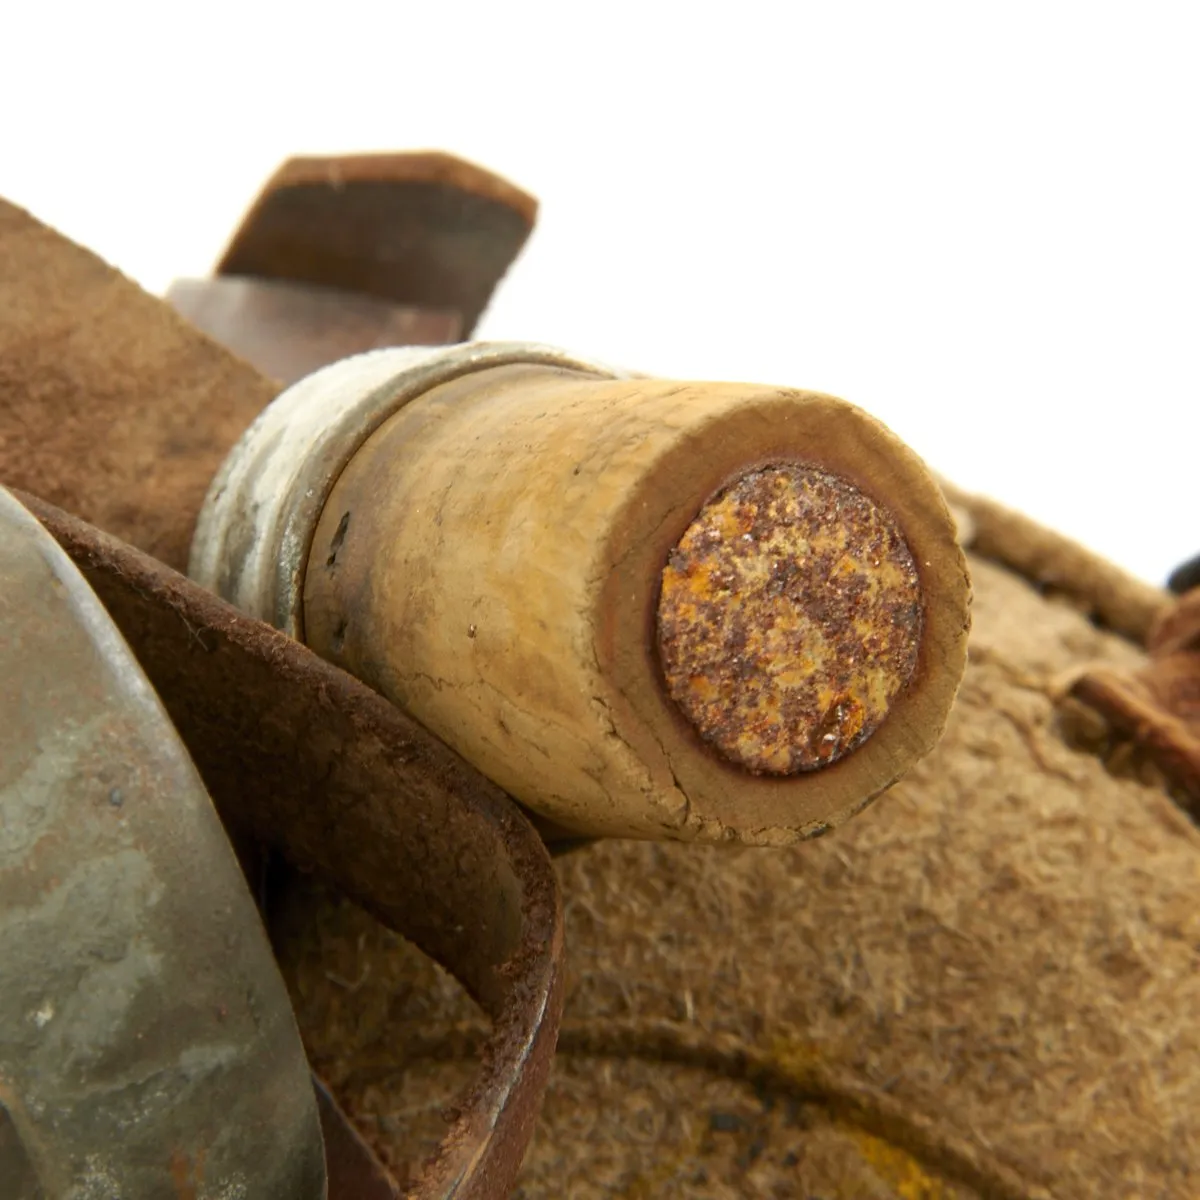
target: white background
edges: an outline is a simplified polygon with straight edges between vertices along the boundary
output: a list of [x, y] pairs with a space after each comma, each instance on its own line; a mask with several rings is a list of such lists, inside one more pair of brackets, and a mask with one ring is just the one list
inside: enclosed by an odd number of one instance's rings
[[441, 147], [498, 170], [542, 199], [540, 226], [480, 328], [481, 335], [542, 341], [653, 373], [783, 383], [838, 393], [878, 414], [942, 473], [1024, 509], [1155, 581], [1200, 547], [1200, 409], [1200, 6], [1192, 4], [647, 3], [327, 3], [315, 4], [6, 4], [0, 14], [0, 192], [94, 249], [156, 292], [177, 275], [207, 273], [265, 176], [291, 154]]

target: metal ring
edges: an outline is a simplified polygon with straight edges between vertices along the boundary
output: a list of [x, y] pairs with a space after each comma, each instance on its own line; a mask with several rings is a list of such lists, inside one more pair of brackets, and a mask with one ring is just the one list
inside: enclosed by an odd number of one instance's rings
[[243, 610], [300, 640], [304, 640], [302, 591], [312, 537], [329, 494], [345, 466], [372, 433], [401, 407], [430, 389], [466, 374], [512, 364], [538, 364], [585, 372], [605, 378], [628, 378], [629, 374], [540, 344], [516, 342], [471, 342], [448, 347], [382, 349], [340, 360], [299, 381], [272, 401], [234, 447], [208, 490], [192, 541], [188, 575]]

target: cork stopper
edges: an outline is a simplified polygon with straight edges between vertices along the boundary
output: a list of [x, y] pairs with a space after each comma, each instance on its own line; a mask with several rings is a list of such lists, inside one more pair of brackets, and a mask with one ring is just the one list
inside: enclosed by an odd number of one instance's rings
[[893, 701], [906, 688], [916, 668], [923, 625], [922, 595], [913, 555], [890, 514], [846, 480], [809, 466], [777, 465], [747, 472], [707, 502], [667, 557], [657, 611], [657, 646], [669, 694], [702, 739], [729, 761], [755, 774], [789, 775], [826, 767], [860, 746], [884, 722]]
[[[942, 494], [921, 461], [878, 422], [836, 397], [759, 385], [622, 378], [554, 351], [475, 344], [401, 365], [392, 380], [367, 379], [350, 360], [295, 386], [315, 427], [343, 392], [363, 398], [344, 420], [346, 456], [316, 455], [268, 545], [253, 563], [268, 595], [303, 595], [295, 621], [308, 644], [391, 699], [554, 828], [574, 834], [780, 845], [819, 835], [859, 812], [931, 748], [942, 731], [965, 662], [970, 584]], [[245, 512], [265, 512], [277, 489], [264, 481], [280, 456], [266, 436], [246, 465]], [[291, 545], [305, 546], [302, 590], [278, 584]], [[298, 442], [304, 422], [289, 418], [281, 431]], [[238, 546], [241, 525], [230, 519], [224, 541]], [[310, 494], [318, 496], [319, 517], [305, 526]], [[374, 353], [361, 360], [372, 372], [388, 365]]]

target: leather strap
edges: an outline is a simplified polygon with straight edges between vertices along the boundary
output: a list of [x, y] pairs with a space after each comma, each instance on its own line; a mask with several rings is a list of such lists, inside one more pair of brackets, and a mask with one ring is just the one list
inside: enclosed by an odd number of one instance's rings
[[[290, 860], [329, 879], [456, 974], [494, 1020], [494, 1032], [478, 1074], [435, 1158], [413, 1177], [411, 1196], [506, 1196], [533, 1127], [553, 1048], [562, 1001], [560, 900], [546, 851], [526, 819], [505, 795], [386, 701], [286, 637], [242, 615], [170, 569], [184, 564], [196, 513], [219, 462], [277, 388], [89, 253], [0, 201], [0, 482], [38, 494], [23, 497], [79, 565], [130, 643], [183, 737], [225, 821], [280, 847]], [[394, 213], [416, 238], [439, 218], [436, 208], [403, 209], [404, 192], [392, 192]], [[481, 266], [475, 293], [488, 291], [497, 276], [492, 261]], [[451, 241], [462, 271], [469, 267], [468, 240]], [[47, 499], [71, 507], [78, 516], [55, 510]]]
[[218, 268], [219, 275], [277, 279], [336, 288], [400, 304], [457, 311], [463, 319], [462, 337], [469, 337], [492, 293], [531, 233], [537, 210], [537, 200], [500, 177], [455, 157], [436, 152], [290, 159], [271, 178], [233, 238]]
[[548, 853], [526, 820], [504, 794], [387, 701], [283, 634], [248, 617], [146, 555], [29, 495], [19, 495], [74, 561], [112, 616], [167, 709], [227, 826], [247, 831], [279, 849], [288, 860], [321, 875], [451, 971], [494, 1020], [494, 1033], [475, 1082], [435, 1161], [427, 1166], [413, 1195], [502, 1196], [512, 1184], [534, 1121], [552, 1056], [562, 1001], [562, 909]]
[[314, 1076], [314, 1083], [324, 1143], [328, 1190], [331, 1200], [395, 1200], [398, 1186], [370, 1148], [355, 1130], [324, 1084]]

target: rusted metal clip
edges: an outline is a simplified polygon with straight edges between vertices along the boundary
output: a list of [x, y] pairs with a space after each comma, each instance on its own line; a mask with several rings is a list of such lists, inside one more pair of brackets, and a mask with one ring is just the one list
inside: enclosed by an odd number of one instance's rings
[[[494, 1019], [496, 1029], [477, 1078], [437, 1157], [413, 1184], [413, 1195], [501, 1196], [515, 1175], [548, 1072], [561, 1005], [561, 909], [550, 861], [537, 835], [506, 797], [382, 698], [285, 636], [255, 622], [146, 555], [27, 495], [23, 500], [59, 542], [104, 604], [163, 703], [228, 828], [250, 833], [339, 887], [452, 971]], [[40, 652], [28, 629], [34, 623], [66, 653], [59, 616], [40, 598], [8, 589], [5, 596], [24, 598], [5, 630], [24, 658], [3, 665], [23, 686], [7, 701], [53, 728], [63, 717], [61, 693], [79, 695], [78, 671]], [[233, 865], [217, 874], [193, 835], [152, 833], [146, 844], [174, 857], [186, 846], [179, 927], [168, 931], [193, 953], [207, 945], [224, 948], [228, 936], [210, 915], [250, 901]], [[112, 823], [137, 810], [130, 783], [83, 771], [75, 753], [62, 759], [65, 784], [96, 790], [95, 819]], [[147, 980], [167, 1024], [189, 990], [182, 982], [195, 968], [186, 955], [175, 983], [159, 974]], [[217, 1025], [229, 1019], [221, 972], [210, 972], [211, 1001], [196, 1000], [198, 1010]], [[24, 995], [38, 971], [17, 975], [29, 1021], [56, 1003]], [[342, 1129], [343, 1169], [362, 1170], [360, 1148]], [[74, 576], [75, 606], [90, 605], [94, 622], [100, 609], [78, 576], [60, 569], [59, 577]], [[60, 923], [48, 929], [43, 952], [55, 956], [69, 933]], [[278, 1024], [294, 1033], [281, 984], [275, 994]], [[26, 771], [17, 777], [18, 802], [38, 805]], [[290, 1187], [252, 1190], [253, 1195], [316, 1196]], [[85, 863], [101, 850], [87, 837], [74, 853]], [[5, 726], [25, 744], [39, 742], [15, 719]], [[162, 718], [146, 744], [173, 741]], [[262, 1117], [244, 1123], [253, 1145], [252, 1130], [279, 1123]], [[326, 1102], [325, 1123], [336, 1130], [341, 1122]], [[241, 922], [262, 942], [252, 911]], [[32, 517], [11, 517], [31, 537]], [[138, 694], [153, 709], [156, 703], [143, 681]], [[192, 808], [206, 810], [198, 781]], [[6, 743], [2, 761], [11, 769], [17, 762]], [[284, 1138], [290, 1161], [305, 1157]], [[273, 1090], [250, 1086], [248, 1093], [274, 1097]], [[246, 1086], [230, 1071], [228, 1088]], [[181, 750], [177, 772], [191, 769]], [[223, 841], [214, 821], [207, 836]], [[258, 965], [271, 963], [264, 944]], [[127, 656], [127, 674], [141, 676]], [[107, 639], [123, 651], [114, 630]]]

